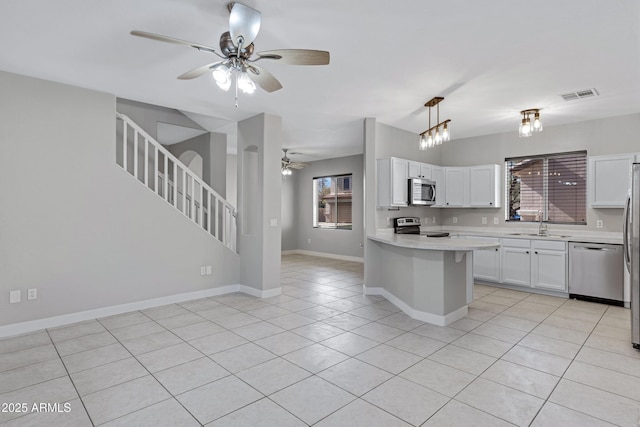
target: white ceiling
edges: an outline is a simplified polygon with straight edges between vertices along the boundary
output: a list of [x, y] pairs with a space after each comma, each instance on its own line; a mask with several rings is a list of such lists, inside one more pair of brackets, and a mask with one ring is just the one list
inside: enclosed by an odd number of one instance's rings
[[[305, 67], [262, 62], [282, 83], [285, 89], [269, 94], [259, 90], [254, 95], [241, 95], [239, 108], [234, 108], [233, 92], [220, 92], [208, 74], [190, 82], [175, 79], [187, 70], [215, 61], [218, 57], [186, 47], [133, 37], [128, 32], [135, 29], [167, 35], [217, 47], [219, 35], [229, 27], [225, 0], [3, 0], [0, 4], [0, 69], [110, 93], [120, 97], [174, 108], [212, 119], [213, 127], [234, 129], [228, 124], [263, 112], [280, 115], [283, 123], [283, 146], [302, 153], [296, 160], [304, 161], [362, 153], [363, 117], [375, 117], [380, 122], [418, 133], [428, 128], [427, 109], [422, 105], [433, 96], [445, 96], [439, 117], [452, 119], [452, 139], [516, 130], [521, 109], [541, 107], [544, 126], [640, 112], [640, 1], [633, 0], [541, 0], [534, 2], [507, 0], [405, 0], [401, 1], [287, 0], [243, 0], [262, 12], [262, 26], [255, 43], [257, 51], [284, 48], [329, 49], [332, 58], [329, 66]], [[565, 103], [558, 94], [595, 87], [601, 96]]]

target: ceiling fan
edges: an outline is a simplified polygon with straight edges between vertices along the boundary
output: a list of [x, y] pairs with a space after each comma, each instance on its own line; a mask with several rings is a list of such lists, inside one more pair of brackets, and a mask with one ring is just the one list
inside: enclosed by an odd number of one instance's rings
[[267, 70], [255, 63], [262, 60], [270, 60], [293, 65], [329, 65], [330, 55], [328, 51], [300, 49], [283, 49], [258, 52], [254, 53], [254, 46], [253, 42], [259, 32], [261, 24], [261, 12], [240, 3], [229, 3], [227, 7], [230, 13], [229, 24], [229, 30], [221, 34], [219, 44], [219, 51], [212, 47], [205, 45], [162, 35], [135, 30], [131, 31], [132, 35], [159, 41], [189, 46], [198, 50], [211, 53], [223, 59], [185, 72], [177, 78], [182, 79], [192, 79], [211, 71], [218, 86], [225, 91], [229, 89], [235, 73], [236, 107], [238, 88], [245, 93], [254, 93], [256, 84], [267, 92], [273, 92], [282, 88], [281, 83]]
[[[291, 169], [301, 169], [309, 165], [308, 163], [298, 162], [292, 162], [287, 155], [288, 149], [282, 149], [284, 154], [281, 160], [281, 169], [282, 175], [291, 175], [292, 173]], [[291, 152], [293, 153], [290, 154], [300, 154]]]

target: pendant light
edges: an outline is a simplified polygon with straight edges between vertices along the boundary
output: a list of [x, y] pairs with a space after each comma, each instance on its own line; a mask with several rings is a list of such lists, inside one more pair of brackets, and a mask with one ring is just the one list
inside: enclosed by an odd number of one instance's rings
[[[527, 137], [531, 136], [535, 132], [541, 132], [543, 128], [542, 123], [540, 119], [540, 109], [529, 109], [521, 111], [522, 118], [519, 128], [519, 137]], [[533, 122], [531, 122], [531, 115], [535, 116]]]
[[[450, 140], [450, 130], [448, 125], [451, 120], [447, 119], [442, 122], [439, 121], [439, 103], [445, 99], [442, 97], [435, 97], [426, 103], [424, 106], [429, 108], [429, 129], [423, 131], [420, 135], [419, 150], [426, 150], [442, 143]], [[431, 124], [431, 108], [436, 106], [437, 112], [437, 124], [432, 127]]]

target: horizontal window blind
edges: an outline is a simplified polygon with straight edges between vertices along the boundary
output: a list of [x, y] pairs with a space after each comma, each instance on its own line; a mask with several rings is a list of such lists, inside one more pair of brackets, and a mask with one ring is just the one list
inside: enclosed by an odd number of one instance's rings
[[505, 158], [505, 165], [507, 189], [507, 203], [508, 208], [507, 221], [540, 221], [541, 217], [543, 221], [554, 223], [577, 224], [586, 224], [586, 189], [587, 155], [586, 151], [513, 158]]

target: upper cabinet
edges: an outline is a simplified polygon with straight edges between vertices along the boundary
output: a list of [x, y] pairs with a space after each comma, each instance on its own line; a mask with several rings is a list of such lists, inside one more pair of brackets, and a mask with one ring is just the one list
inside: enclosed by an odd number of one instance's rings
[[432, 179], [432, 165], [413, 161], [408, 161], [408, 177], [413, 178]]
[[[464, 167], [445, 167], [444, 170], [445, 180], [444, 178], [445, 207], [463, 207], [468, 206], [468, 191], [469, 187], [468, 182], [468, 168]], [[438, 191], [437, 186], [435, 191]]]
[[397, 158], [377, 159], [377, 207], [403, 207], [408, 205], [408, 169], [409, 161], [404, 159]]
[[408, 178], [430, 179], [436, 183], [436, 202], [430, 207], [458, 207], [497, 208], [501, 207], [500, 174], [500, 165], [487, 165], [464, 167], [442, 167], [393, 157], [377, 160], [377, 207], [403, 207], [408, 206]]
[[436, 183], [436, 199], [435, 203], [432, 207], [445, 207], [445, 195], [444, 172], [444, 168], [439, 166], [432, 166], [432, 171], [431, 180]]
[[631, 170], [632, 164], [636, 157], [635, 153], [617, 155], [593, 156], [589, 156], [588, 183], [588, 191], [589, 203], [592, 208], [624, 208], [628, 192], [631, 182]]
[[500, 166], [495, 164], [487, 165], [468, 167], [469, 175], [469, 206], [474, 207], [480, 207], [497, 208], [501, 206], [500, 187]]

